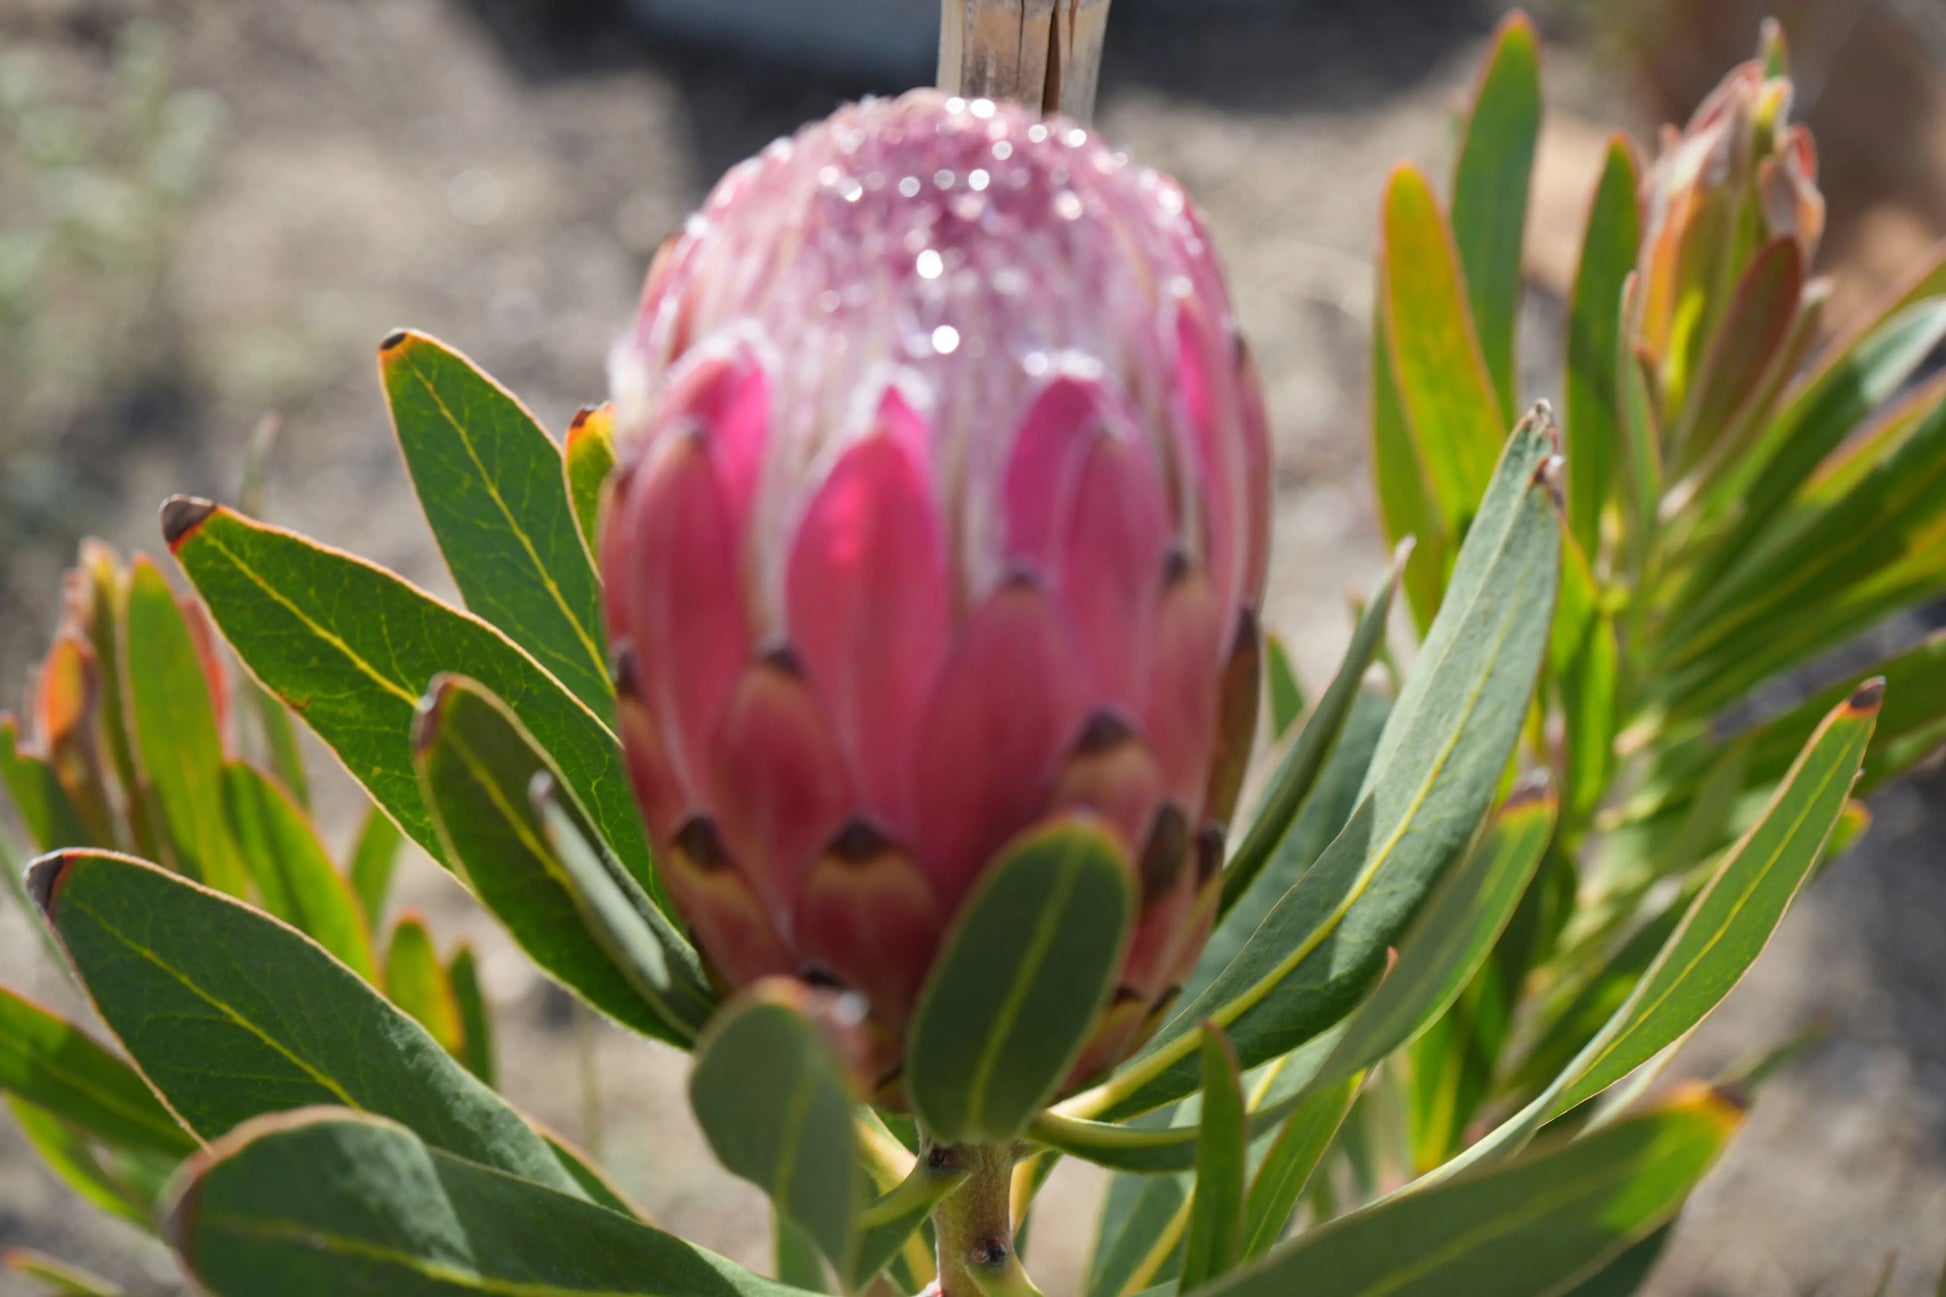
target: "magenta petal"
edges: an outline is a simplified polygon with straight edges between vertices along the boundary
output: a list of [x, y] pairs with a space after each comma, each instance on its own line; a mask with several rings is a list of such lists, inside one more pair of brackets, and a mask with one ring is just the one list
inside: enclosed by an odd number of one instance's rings
[[728, 358], [712, 358], [686, 371], [670, 391], [666, 404], [670, 426], [700, 428], [722, 482], [733, 523], [740, 532], [749, 516], [768, 437], [769, 393], [767, 377], [746, 350], [740, 349]]
[[1016, 578], [973, 613], [944, 672], [929, 711], [915, 759], [919, 856], [949, 902], [956, 902], [993, 851], [1028, 824], [1044, 809], [1056, 767], [1081, 719], [1076, 672], [1058, 616], [1046, 594], [1028, 580]]
[[739, 573], [738, 538], [720, 482], [696, 435], [667, 434], [651, 448], [624, 521], [632, 537], [623, 544], [628, 562], [618, 575], [632, 585], [625, 597], [628, 637], [637, 654], [642, 700], [659, 722], [671, 770], [692, 803], [711, 806], [705, 756], [719, 716], [748, 658], [749, 633]]
[[1230, 430], [1238, 416], [1230, 401], [1230, 383], [1219, 380], [1220, 366], [1231, 364], [1230, 349], [1213, 326], [1187, 301], [1178, 304], [1178, 375], [1188, 415], [1193, 468], [1200, 482], [1202, 561], [1211, 576], [1218, 600], [1226, 606], [1236, 602], [1242, 586], [1240, 524], [1237, 514], [1241, 466]]
[[841, 762], [819, 709], [793, 666], [767, 661], [746, 671], [724, 712], [714, 747], [713, 788], [728, 851], [782, 929], [788, 931], [801, 875], [851, 810]]
[[1227, 620], [1209, 579], [1197, 570], [1176, 575], [1163, 594], [1156, 631], [1156, 656], [1151, 694], [1144, 728], [1161, 769], [1165, 792], [1198, 819], [1201, 815], [1214, 741]]
[[616, 653], [617, 713], [618, 727], [631, 784], [654, 842], [667, 844], [681, 823], [700, 809], [689, 801], [670, 767], [664, 743], [653, 715], [640, 697], [639, 667], [635, 663], [632, 650], [623, 644]]
[[1157, 472], [1146, 450], [1115, 436], [1097, 437], [1080, 471], [1061, 571], [1060, 594], [1071, 619], [1092, 696], [1099, 701], [1119, 704], [1130, 718], [1139, 716], [1147, 698], [1153, 621], [1161, 591], [1158, 576], [1169, 539], [1168, 509]]
[[1020, 424], [1009, 460], [1004, 484], [1005, 534], [1004, 554], [1010, 561], [1049, 576], [1054, 573], [1076, 479], [1089, 444], [1102, 433], [1103, 423], [1098, 386], [1067, 375], [1054, 380], [1037, 396]]
[[911, 827], [911, 750], [946, 647], [949, 609], [944, 541], [924, 469], [915, 452], [917, 418], [896, 394], [885, 399], [878, 430], [846, 451], [814, 498], [798, 530], [791, 551], [787, 583], [788, 636], [831, 720], [835, 739], [855, 773], [864, 802], [887, 830], [902, 835]]

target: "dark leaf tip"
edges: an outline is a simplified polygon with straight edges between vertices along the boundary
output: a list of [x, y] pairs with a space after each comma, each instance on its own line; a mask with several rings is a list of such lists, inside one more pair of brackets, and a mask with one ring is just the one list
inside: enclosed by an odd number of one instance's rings
[[1553, 801], [1556, 797], [1550, 775], [1544, 770], [1536, 770], [1523, 777], [1515, 786], [1504, 803], [1504, 809], [1510, 811]]
[[1886, 682], [1884, 677], [1880, 676], [1868, 679], [1855, 688], [1846, 704], [1849, 711], [1861, 714], [1875, 712], [1880, 708], [1884, 697]]
[[210, 500], [186, 495], [174, 495], [165, 501], [160, 510], [160, 522], [165, 543], [173, 553], [183, 540], [214, 512], [218, 506]]
[[381, 341], [379, 349], [382, 355], [386, 355], [397, 350], [407, 343], [413, 335], [411, 331], [406, 329], [399, 329], [390, 333]]
[[70, 853], [54, 852], [36, 859], [25, 869], [24, 884], [29, 898], [50, 924], [54, 922], [59, 888], [66, 875], [71, 859]]
[[450, 677], [442, 676], [435, 679], [416, 707], [411, 732], [412, 749], [415, 757], [424, 755], [436, 742], [440, 729], [444, 704], [455, 686]]
[[571, 421], [568, 430], [570, 434], [578, 432], [584, 427], [588, 419], [594, 414], [597, 407], [584, 405], [578, 408]]

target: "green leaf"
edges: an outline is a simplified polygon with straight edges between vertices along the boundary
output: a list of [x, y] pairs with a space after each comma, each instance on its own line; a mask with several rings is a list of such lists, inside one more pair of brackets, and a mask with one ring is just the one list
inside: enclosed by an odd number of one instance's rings
[[199, 1136], [212, 1139], [251, 1117], [323, 1101], [390, 1116], [456, 1155], [573, 1192], [572, 1182], [524, 1120], [446, 1054], [422, 1029], [309, 939], [261, 912], [141, 861], [109, 853], [75, 851], [42, 857], [30, 872], [30, 890], [104, 1019], [172, 1110]]
[[1195, 1188], [1190, 1210], [1179, 1289], [1184, 1295], [1196, 1291], [1231, 1270], [1239, 1259], [1244, 1218], [1247, 1131], [1238, 1057], [1221, 1031], [1212, 1024], [1205, 1024], [1201, 1037], [1202, 1086], [1201, 1133], [1197, 1148]]
[[[1187, 1172], [1175, 1175], [1118, 1175], [1113, 1178], [1104, 1206], [1086, 1289], [1087, 1297], [1114, 1297], [1146, 1287], [1149, 1279], [1171, 1268], [1170, 1262], [1179, 1257], [1183, 1241], [1173, 1228], [1190, 1199], [1194, 1181]], [[1201, 1110], [1193, 1106], [1183, 1120], [1193, 1124]]]
[[353, 846], [347, 870], [352, 887], [370, 926], [376, 930], [382, 923], [403, 837], [395, 823], [375, 804], [368, 808]]
[[691, 1106], [718, 1159], [727, 1169], [765, 1190], [776, 1208], [808, 1234], [841, 1275], [851, 1273], [863, 1188], [851, 1112], [855, 1100], [840, 1060], [818, 1026], [806, 1016], [807, 987], [781, 982], [753, 987], [719, 1013], [698, 1043], [690, 1085]]
[[1411, 538], [1417, 542], [1406, 563], [1404, 583], [1416, 625], [1422, 632], [1431, 622], [1443, 593], [1447, 558], [1456, 540], [1452, 524], [1442, 516], [1427, 477], [1428, 465], [1415, 439], [1400, 395], [1387, 322], [1387, 265], [1381, 259], [1375, 295], [1371, 364], [1372, 384], [1372, 470], [1379, 512], [1387, 542], [1396, 546]]
[[467, 675], [502, 699], [548, 753], [632, 874], [646, 884], [651, 875], [647, 842], [612, 731], [512, 642], [483, 621], [445, 606], [384, 569], [210, 504], [178, 496], [164, 508], [164, 527], [173, 551], [243, 663], [300, 715], [407, 834], [439, 859], [443, 850], [413, 768], [411, 735], [416, 704], [429, 682], [442, 671]]
[[9, 1248], [0, 1258], [8, 1269], [45, 1285], [47, 1292], [58, 1297], [128, 1297], [124, 1290], [105, 1279], [57, 1259], [29, 1249]]
[[1483, 963], [1512, 916], [1553, 835], [1557, 814], [1557, 799], [1544, 782], [1524, 784], [1502, 807], [1485, 836], [1429, 897], [1400, 944], [1397, 962], [1368, 1000], [1351, 1017], [1348, 1029], [1311, 1085], [1322, 1088], [1362, 1072], [1414, 1038], [1449, 1008]]
[[495, 1062], [492, 1021], [479, 984], [475, 953], [470, 944], [461, 943], [448, 963], [447, 976], [459, 1008], [464, 1046], [461, 1060], [470, 1072], [490, 1087], [495, 1085]]
[[403, 331], [386, 338], [378, 357], [400, 448], [434, 536], [468, 608], [507, 634], [600, 717], [611, 717], [614, 704], [601, 628], [599, 586], [573, 510], [563, 492], [563, 452], [515, 398], [461, 355], [422, 333]]
[[196, 1283], [214, 1297], [342, 1297], [350, 1293], [382, 1293], [390, 1297], [451, 1297], [466, 1293], [508, 1297], [786, 1297], [793, 1291], [618, 1213], [482, 1167], [427, 1144], [398, 1124], [339, 1111], [314, 1109], [254, 1121], [195, 1160], [175, 1188], [165, 1231]]
[[401, 916], [393, 928], [385, 962], [385, 984], [390, 1000], [410, 1016], [456, 1060], [465, 1054], [464, 1023], [457, 995], [436, 952], [431, 934], [423, 917], [414, 911]]
[[1342, 1019], [1376, 982], [1387, 956], [1425, 897], [1468, 848], [1475, 831], [1491, 807], [1526, 715], [1551, 624], [1561, 548], [1556, 503], [1545, 481], [1553, 434], [1544, 417], [1525, 420], [1512, 439], [1453, 573], [1445, 601], [1372, 756], [1358, 810], [1324, 854], [1272, 910], [1227, 970], [1107, 1084], [1070, 1101], [1062, 1111], [1111, 1119], [1159, 1105], [1194, 1089], [1194, 1025], [1211, 1018], [1227, 1031], [1245, 1068], [1282, 1055]]
[[1565, 383], [1567, 502], [1570, 530], [1584, 553], [1593, 557], [1601, 553], [1600, 517], [1615, 488], [1611, 479], [1622, 463], [1624, 433], [1621, 424], [1623, 337], [1620, 309], [1626, 282], [1635, 262], [1640, 238], [1637, 162], [1627, 135], [1617, 134], [1610, 140], [1602, 173], [1591, 204], [1569, 310]]
[[1395, 169], [1388, 187], [1383, 220], [1384, 319], [1401, 406], [1440, 513], [1463, 536], [1490, 478], [1509, 422], [1483, 358], [1463, 292], [1461, 271], [1451, 233], [1426, 176], [1408, 164]]
[[446, 851], [480, 899], [539, 966], [594, 1007], [634, 1030], [682, 1042], [652, 1004], [644, 1000], [584, 923], [566, 871], [551, 848], [529, 790], [539, 776], [558, 786], [561, 776], [527, 732], [498, 699], [471, 680], [446, 674], [435, 680], [423, 706], [414, 740], [423, 796], [439, 824]]
[[377, 968], [369, 932], [350, 884], [337, 870], [304, 813], [280, 785], [250, 765], [232, 761], [222, 769], [224, 805], [239, 854], [256, 883], [264, 909], [304, 932], [367, 981], [377, 981]]
[[1394, 595], [1412, 548], [1411, 542], [1401, 542], [1389, 572], [1360, 617], [1337, 672], [1303, 730], [1277, 766], [1242, 841], [1225, 867], [1219, 915], [1227, 913], [1249, 890], [1290, 829], [1325, 764], [1358, 695], [1364, 675], [1382, 645]]
[[198, 1145], [165, 1108], [128, 1063], [108, 1052], [80, 1028], [6, 988], [0, 986], [0, 1089], [11, 1093], [110, 1142], [180, 1158]]
[[1633, 323], [1638, 307], [1641, 280], [1632, 272], [1625, 282], [1616, 331], [1619, 354], [1616, 363], [1620, 393], [1621, 462], [1629, 571], [1639, 582], [1659, 537], [1664, 478], [1661, 449], [1663, 432], [1654, 395], [1651, 362], [1634, 347]]
[[1563, 728], [1561, 759], [1569, 823], [1578, 827], [1597, 808], [1608, 791], [1614, 762], [1614, 741], [1620, 718], [1621, 654], [1612, 611], [1607, 607], [1586, 555], [1571, 535], [1563, 540], [1562, 573], [1550, 650], [1550, 669], [1558, 689]]
[[694, 1040], [719, 1003], [696, 951], [623, 867], [603, 850], [587, 822], [585, 813], [550, 780], [537, 779], [528, 792], [541, 817], [545, 836], [587, 929], [643, 1001], [651, 1006], [664, 1026], [665, 1038], [682, 1047]]
[[1562, 1113], [1600, 1092], [1688, 1032], [1729, 992], [1761, 951], [1821, 853], [1824, 842], [1842, 812], [1873, 731], [1883, 691], [1882, 682], [1872, 682], [1831, 713], [1773, 797], [1763, 817], [1728, 854], [1621, 1012], [1567, 1070], [1572, 1080], [1549, 1103], [1550, 1115]]
[[1116, 843], [1099, 828], [1082, 822], [1059, 822], [1030, 832], [1003, 849], [963, 903], [923, 987], [907, 1033], [905, 1085], [915, 1113], [940, 1143], [992, 1143], [1014, 1138], [1055, 1094], [1079, 1055], [1088, 1029], [1106, 1005], [1128, 941], [1134, 910], [1132, 873]]
[[[125, 617], [126, 613], [125, 581], [115, 553], [99, 541], [83, 540], [79, 567], [88, 577], [92, 639], [103, 682], [100, 699], [101, 723], [117, 782], [123, 791], [124, 812], [133, 850], [149, 859], [162, 855], [156, 822], [160, 811], [152, 805], [152, 791], [146, 787], [138, 771], [126, 709]], [[81, 845], [77, 838], [42, 845], [42, 851], [65, 845]], [[4, 761], [6, 743], [0, 734], [0, 761]]]
[[191, 631], [163, 573], [143, 555], [131, 565], [126, 622], [131, 651], [126, 666], [131, 721], [140, 762], [154, 788], [178, 868], [189, 877], [235, 896], [245, 896], [250, 879], [232, 846], [224, 809], [223, 770], [225, 754], [215, 705]]
[[547, 1143], [561, 1166], [592, 1202], [624, 1215], [641, 1219], [641, 1214], [588, 1158], [586, 1154], [567, 1142], [564, 1138], [537, 1123], [532, 1123]]
[[1753, 445], [1742, 470], [1726, 477], [1720, 495], [1739, 504], [1740, 520], [1715, 547], [1715, 552], [1732, 560], [1751, 549], [1817, 467], [1870, 414], [1893, 395], [1946, 334], [1946, 296], [1905, 307], [1785, 397], [1786, 404]]
[[1267, 638], [1266, 651], [1267, 657], [1268, 705], [1271, 727], [1269, 738], [1274, 742], [1283, 739], [1302, 715], [1306, 705], [1301, 686], [1290, 658], [1288, 649], [1281, 637], [1273, 634]]
[[583, 407], [576, 415], [567, 432], [564, 453], [565, 486], [571, 507], [589, 555], [598, 558], [597, 532], [602, 489], [616, 464], [612, 403], [595, 407]]
[[1724, 315], [1670, 439], [1678, 454], [1673, 473], [1679, 479], [1714, 451], [1740, 453], [1744, 448], [1729, 442], [1728, 435], [1749, 403], [1762, 392], [1767, 377], [1786, 361], [1805, 283], [1806, 266], [1796, 238], [1784, 235], [1768, 243], [1754, 255], [1723, 309]]
[[21, 822], [38, 850], [44, 851], [63, 846], [86, 844], [90, 836], [50, 765], [39, 755], [21, 750], [17, 720], [11, 714], [0, 714], [0, 775]]
[[1309, 1092], [1287, 1118], [1251, 1182], [1248, 1193], [1241, 1259], [1248, 1261], [1264, 1254], [1280, 1241], [1305, 1190], [1352, 1107], [1364, 1077], [1356, 1074]]
[[276, 778], [288, 791], [293, 801], [308, 813], [310, 799], [308, 778], [299, 749], [295, 726], [288, 710], [275, 696], [252, 681], [246, 681], [246, 692], [263, 746], [263, 758]]
[[1522, 287], [1522, 251], [1530, 184], [1542, 113], [1537, 37], [1531, 20], [1517, 9], [1500, 22], [1478, 84], [1455, 173], [1452, 228], [1485, 363], [1492, 374], [1502, 410], [1516, 405], [1515, 335]]
[[1406, 1192], [1308, 1232], [1209, 1291], [1216, 1297], [1280, 1297], [1299, 1290], [1307, 1297], [1445, 1297], [1457, 1293], [1493, 1293], [1497, 1297], [1537, 1297], [1558, 1292], [1597, 1269], [1668, 1219], [1712, 1164], [1741, 1120], [1741, 1112], [1718, 1095], [1703, 1090], [1640, 1117], [1616, 1123], [1579, 1141], [1532, 1154], [1506, 1166]]
[[85, 1201], [146, 1231], [154, 1230], [153, 1202], [108, 1166], [99, 1150], [81, 1127], [12, 1094], [4, 1096], [21, 1134], [48, 1170]]
[[1602, 1266], [1599, 1271], [1575, 1285], [1566, 1297], [1631, 1297], [1642, 1289], [1668, 1242], [1673, 1226], [1665, 1224], [1633, 1244]]
[[808, 1234], [774, 1209], [772, 1215], [774, 1266], [779, 1281], [792, 1287], [812, 1292], [830, 1292], [824, 1262], [815, 1242]]

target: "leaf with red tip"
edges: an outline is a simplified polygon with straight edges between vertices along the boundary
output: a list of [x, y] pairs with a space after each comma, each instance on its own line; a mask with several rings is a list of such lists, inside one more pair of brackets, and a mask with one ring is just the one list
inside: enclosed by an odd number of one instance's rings
[[165, 576], [151, 561], [139, 556], [131, 566], [126, 617], [129, 657], [126, 665], [130, 715], [141, 764], [155, 790], [176, 866], [188, 876], [235, 896], [246, 896], [250, 879], [230, 836], [223, 801], [224, 748], [216, 709], [194, 637]]
[[563, 469], [569, 502], [591, 560], [599, 553], [599, 517], [603, 490], [615, 467], [616, 459], [613, 431], [613, 405], [608, 403], [595, 407], [583, 407], [575, 416], [567, 432], [563, 452]]
[[1454, 183], [1452, 229], [1482, 352], [1503, 409], [1513, 409], [1516, 403], [1515, 333], [1522, 286], [1522, 253], [1529, 192], [1542, 115], [1538, 40], [1531, 20], [1517, 9], [1500, 22], [1479, 77], [1458, 159]]
[[559, 448], [518, 400], [459, 353], [423, 333], [408, 331], [387, 337], [378, 360], [401, 453], [435, 539], [467, 607], [506, 633], [596, 713], [605, 717], [612, 704], [600, 623], [599, 585], [573, 509], [563, 490], [563, 457]]
[[787, 591], [788, 638], [830, 720], [833, 733], [869, 810], [889, 829], [902, 835], [912, 831], [912, 749], [948, 643], [949, 589], [943, 536], [926, 471], [912, 449], [923, 433], [916, 416], [896, 394], [886, 397], [875, 432], [846, 451], [813, 498], [791, 544]]
[[296, 535], [199, 502], [178, 500], [166, 510], [175, 528], [174, 553], [242, 662], [311, 727], [401, 828], [439, 861], [446, 857], [413, 768], [411, 737], [417, 703], [432, 677], [449, 670], [482, 682], [525, 724], [599, 823], [603, 834], [639, 880], [651, 878], [648, 846], [615, 738], [600, 719], [511, 641], [479, 619], [441, 603], [386, 570]]

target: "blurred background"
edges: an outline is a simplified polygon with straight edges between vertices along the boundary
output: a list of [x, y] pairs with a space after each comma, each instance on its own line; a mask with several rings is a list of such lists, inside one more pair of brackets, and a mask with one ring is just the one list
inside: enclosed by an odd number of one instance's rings
[[[729, 164], [848, 98], [930, 80], [937, 4], [922, 0], [0, 0], [0, 680], [9, 698], [54, 628], [58, 574], [84, 533], [155, 552], [155, 505], [172, 490], [234, 498], [251, 429], [272, 410], [283, 424], [269, 475], [268, 516], [451, 593], [392, 444], [373, 362], [377, 341], [396, 325], [422, 327], [473, 356], [559, 432], [577, 405], [604, 397], [603, 360], [655, 248]], [[1269, 616], [1320, 686], [1350, 626], [1344, 598], [1380, 568], [1365, 456], [1365, 374], [1375, 213], [1386, 170], [1401, 156], [1446, 168], [1454, 107], [1503, 4], [1457, 0], [1116, 0], [1098, 123], [1121, 148], [1181, 178], [1205, 209], [1266, 377], [1276, 436], [1277, 551]], [[1825, 1035], [1763, 1098], [1747, 1133], [1689, 1208], [1653, 1290], [1662, 1294], [1932, 1294], [1946, 1249], [1946, 774], [1934, 768], [1879, 796], [1870, 838], [1811, 890], [1754, 973], [1677, 1066], [1701, 1073], [1813, 1025]], [[1683, 117], [1722, 72], [1751, 53], [1766, 9], [1786, 19], [1804, 114], [1818, 134], [1832, 221], [1820, 269], [1838, 276], [1837, 322], [1946, 235], [1946, 3], [1927, 0], [1540, 0], [1549, 116], [1531, 218], [1524, 392], [1559, 397], [1560, 356], [1551, 347], [1605, 133]], [[741, 1260], [763, 1264], [769, 1220], [758, 1196], [716, 1168], [688, 1119], [681, 1058], [592, 1022], [543, 983], [433, 865], [408, 865], [404, 899], [485, 947], [485, 988], [499, 1013], [503, 1080], [514, 1100], [598, 1152], [661, 1223]], [[66, 1195], [0, 1122], [0, 1245], [33, 1245], [85, 1262], [148, 1295], [181, 1291], [169, 1260]], [[1101, 1181], [1068, 1167], [1042, 1206], [1076, 1223], [1038, 1232], [1032, 1264], [1053, 1295], [1074, 1291]], [[0, 915], [0, 979], [69, 1009], [72, 995], [11, 907]], [[355, 796], [340, 777], [324, 816], [338, 843], [354, 831]], [[592, 1091], [576, 1080], [584, 1053], [597, 1061]]]

